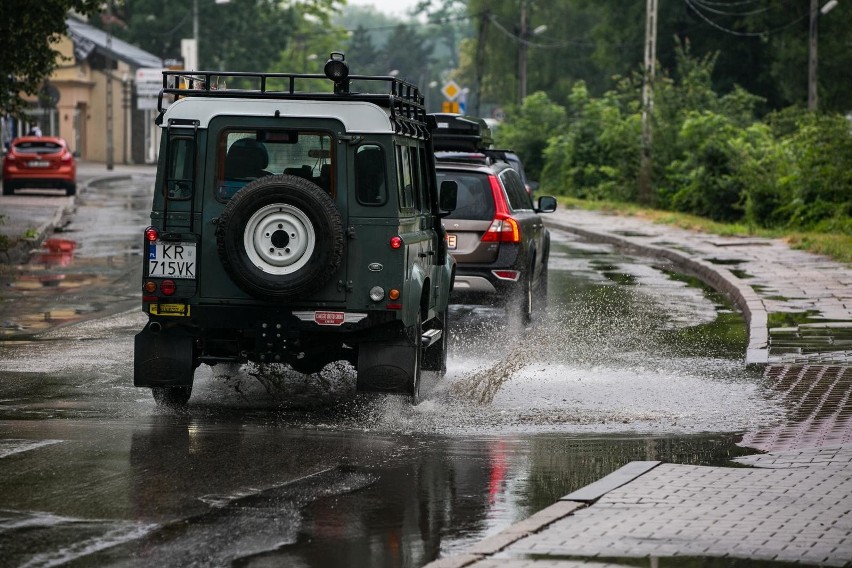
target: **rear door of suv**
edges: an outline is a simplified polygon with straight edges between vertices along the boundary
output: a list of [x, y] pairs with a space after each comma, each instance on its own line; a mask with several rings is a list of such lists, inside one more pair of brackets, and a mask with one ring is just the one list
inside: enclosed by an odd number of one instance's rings
[[492, 183], [499, 183], [494, 175], [481, 168], [467, 169], [443, 167], [440, 163], [437, 170], [438, 185], [447, 180], [455, 180], [458, 186], [457, 208], [444, 218], [444, 226], [447, 232], [447, 242], [449, 251], [459, 263], [492, 263], [498, 258], [499, 242], [483, 242], [482, 237], [487, 232], [495, 217], [496, 211], [493, 193]]

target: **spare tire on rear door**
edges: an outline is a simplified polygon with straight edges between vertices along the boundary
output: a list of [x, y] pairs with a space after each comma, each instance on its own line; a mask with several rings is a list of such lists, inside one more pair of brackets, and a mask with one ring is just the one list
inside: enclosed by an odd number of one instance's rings
[[344, 251], [344, 235], [342, 218], [330, 196], [315, 184], [302, 178], [288, 175], [271, 175], [253, 181], [240, 190], [228, 203], [218, 221], [216, 233], [218, 253], [225, 269], [233, 281], [244, 290], [255, 297], [272, 300], [292, 299], [313, 291], [325, 284], [341, 265]]

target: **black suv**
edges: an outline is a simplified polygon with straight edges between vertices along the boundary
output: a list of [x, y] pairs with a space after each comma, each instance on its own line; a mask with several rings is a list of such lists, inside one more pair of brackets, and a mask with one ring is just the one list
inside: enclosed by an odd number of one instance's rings
[[447, 339], [445, 332], [454, 261], [448, 252], [440, 215], [454, 207], [455, 189], [450, 181], [438, 192], [431, 136], [436, 121], [425, 113], [423, 97], [415, 86], [390, 76], [349, 76], [343, 54], [333, 53], [326, 65], [326, 77], [333, 82], [333, 92], [312, 92], [322, 76], [302, 74], [204, 72], [165, 72], [158, 121], [163, 133], [150, 226], [144, 232], [143, 309], [150, 321], [135, 339], [134, 385], [151, 388], [158, 404], [181, 405], [189, 400], [195, 369], [202, 363], [234, 362], [287, 363], [300, 373], [315, 373], [331, 361], [348, 360], [356, 367], [358, 390], [409, 393], [417, 403], [422, 369], [443, 373], [446, 367]]
[[[457, 187], [456, 208], [444, 218], [448, 247], [457, 262], [453, 301], [487, 301], [517, 307], [524, 324], [530, 321], [535, 296], [543, 305], [546, 300], [550, 236], [539, 214], [555, 211], [556, 199], [550, 196], [540, 196], [535, 206], [520, 176], [511, 164], [481, 147], [490, 142], [484, 122], [475, 118], [437, 115], [436, 147], [443, 148], [438, 153], [437, 174], [439, 182], [454, 181]], [[454, 145], [452, 136], [458, 136], [458, 144]], [[452, 125], [441, 128], [441, 124], [448, 121]]]

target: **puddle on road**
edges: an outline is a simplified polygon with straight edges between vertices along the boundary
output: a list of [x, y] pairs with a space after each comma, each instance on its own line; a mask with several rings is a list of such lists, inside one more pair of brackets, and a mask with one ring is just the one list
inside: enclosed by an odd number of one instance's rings
[[[20, 265], [0, 265], [0, 340], [27, 340], [54, 328], [122, 311], [139, 302], [139, 283], [141, 279], [141, 239], [139, 235], [147, 220], [147, 208], [150, 202], [150, 179], [121, 180], [121, 191], [110, 185], [94, 185], [78, 196], [77, 210], [70, 225], [57, 230], [56, 235], [47, 238], [28, 263]], [[116, 208], [116, 202], [124, 204], [122, 209]]]
[[[556, 240], [551, 258], [550, 306], [529, 329], [509, 323], [502, 308], [452, 305], [451, 349], [447, 377], [436, 384], [430, 374], [425, 377], [426, 400], [412, 409], [405, 397], [356, 394], [354, 370], [347, 364], [331, 364], [319, 375], [304, 376], [286, 368], [260, 373], [255, 366], [202, 366], [198, 371], [188, 413], [249, 415], [276, 412], [278, 420], [298, 427], [382, 432], [467, 433], [484, 434], [554, 432], [579, 433], [652, 433], [745, 432], [774, 424], [782, 415], [778, 403], [765, 396], [759, 377], [746, 370], [743, 361], [746, 342], [745, 324], [723, 299], [693, 279], [672, 272], [669, 266], [656, 267], [614, 255], [603, 246]], [[116, 329], [83, 323], [67, 333], [88, 338], [59, 361], [47, 348], [31, 352], [23, 342], [18, 348], [28, 355], [18, 359], [11, 342], [4, 345], [18, 370], [47, 375], [32, 379], [33, 397], [47, 396], [37, 404], [3, 405], [4, 412], [38, 412], [56, 415], [96, 412], [148, 415], [154, 407], [148, 390], [132, 388], [128, 369], [132, 348], [132, 331], [142, 327], [143, 315], [131, 312], [114, 318]], [[603, 263], [611, 271], [630, 275], [633, 285], [620, 286], [594, 268]], [[61, 341], [67, 334], [61, 329], [42, 336], [43, 341]], [[62, 376], [68, 368], [76, 371], [71, 381]]]
[[[693, 278], [673, 273], [669, 267], [654, 267], [611, 255], [596, 245], [557, 243], [551, 260], [550, 306], [528, 329], [509, 323], [503, 309], [468, 305], [451, 305], [451, 348], [447, 376], [436, 384], [425, 377], [426, 398], [417, 408], [410, 408], [405, 397], [358, 395], [354, 392], [354, 370], [346, 364], [330, 365], [319, 375], [303, 376], [284, 367], [260, 372], [256, 366], [201, 368], [190, 406], [211, 410], [221, 404], [235, 404], [239, 412], [272, 407], [281, 410], [280, 418], [306, 428], [345, 429], [379, 432], [466, 434], [565, 432], [570, 433], [653, 433], [744, 432], [776, 423], [784, 411], [765, 396], [759, 375], [746, 369], [743, 361], [747, 337], [743, 320], [723, 298]], [[630, 276], [631, 286], [620, 285], [597, 270], [598, 265]]]

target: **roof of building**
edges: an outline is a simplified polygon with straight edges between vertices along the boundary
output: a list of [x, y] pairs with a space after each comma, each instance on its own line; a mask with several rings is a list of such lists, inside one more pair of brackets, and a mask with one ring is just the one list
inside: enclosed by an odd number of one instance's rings
[[107, 33], [86, 23], [74, 16], [69, 16], [66, 20], [68, 35], [73, 41], [75, 56], [79, 60], [85, 60], [94, 50], [124, 62], [135, 68], [161, 68], [163, 63], [161, 58], [115, 37], [111, 37], [109, 43], [111, 48], [107, 49], [108, 37]]

